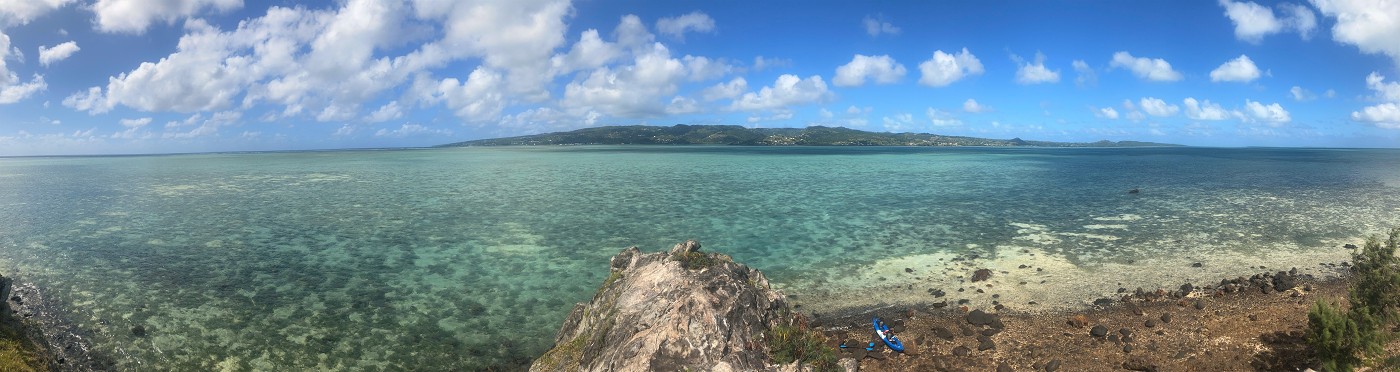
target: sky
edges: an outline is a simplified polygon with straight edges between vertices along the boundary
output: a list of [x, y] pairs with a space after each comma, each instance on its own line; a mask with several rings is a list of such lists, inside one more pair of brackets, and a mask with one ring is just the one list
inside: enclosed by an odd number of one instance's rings
[[1209, 146], [1400, 147], [1400, 0], [1196, 1], [839, 1], [361, 0], [319, 1], [192, 0], [0, 0], [0, 156], [157, 153], [405, 147], [612, 125], [734, 124], [750, 127], [840, 126], [863, 130], [1060, 141], [1134, 140]]

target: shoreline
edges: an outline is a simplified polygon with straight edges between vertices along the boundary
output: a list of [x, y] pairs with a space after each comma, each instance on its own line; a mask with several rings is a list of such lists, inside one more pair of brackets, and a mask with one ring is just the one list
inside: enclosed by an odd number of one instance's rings
[[837, 358], [856, 358], [863, 369], [903, 371], [964, 370], [1034, 370], [1038, 371], [1113, 370], [1299, 370], [1316, 366], [1316, 360], [1303, 338], [1310, 306], [1316, 301], [1345, 302], [1350, 275], [1318, 278], [1308, 274], [1290, 275], [1278, 285], [1292, 285], [1280, 292], [1274, 289], [1276, 273], [1260, 273], [1201, 287], [1136, 291], [1078, 309], [1017, 310], [958, 306], [935, 308], [912, 306], [891, 306], [813, 317], [813, 326], [826, 334], [833, 348], [843, 342], [860, 345], [870, 341], [869, 320], [877, 315], [894, 325], [907, 350], [897, 354], [880, 347], [868, 352], [861, 349], [839, 349]]
[[26, 325], [29, 340], [40, 347], [42, 356], [51, 371], [76, 371], [80, 372], [116, 370], [117, 366], [114, 360], [95, 349], [82, 329], [62, 314], [64, 307], [52, 300], [36, 285], [30, 282], [15, 280], [9, 298], [3, 299], [13, 312], [12, 316], [22, 321]]

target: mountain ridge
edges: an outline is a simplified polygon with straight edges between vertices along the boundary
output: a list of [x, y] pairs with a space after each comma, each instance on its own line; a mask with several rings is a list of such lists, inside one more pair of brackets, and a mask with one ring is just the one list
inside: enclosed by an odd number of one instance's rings
[[1031, 141], [1015, 138], [1007, 140], [919, 133], [872, 132], [840, 127], [812, 126], [804, 128], [747, 128], [737, 125], [696, 125], [678, 124], [673, 126], [660, 126], [640, 125], [585, 128], [571, 131], [467, 141], [439, 145], [434, 147], [571, 145], [727, 145], [750, 146], [979, 146], [1070, 147], [1161, 147], [1182, 145], [1136, 141], [1061, 142], [1043, 141]]

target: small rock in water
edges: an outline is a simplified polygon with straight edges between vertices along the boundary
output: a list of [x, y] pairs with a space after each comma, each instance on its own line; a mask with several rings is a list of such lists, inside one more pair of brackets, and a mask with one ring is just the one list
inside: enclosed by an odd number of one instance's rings
[[979, 269], [974, 272], [970, 281], [975, 282], [984, 281], [990, 279], [992, 275], [992, 271], [989, 269]]
[[1191, 265], [1192, 267], [1197, 268], [1203, 267], [1203, 263], [1200, 262], [1196, 262]]
[[147, 331], [145, 327], [141, 325], [138, 325], [130, 329], [133, 335], [139, 337], [144, 337], [147, 335]]
[[1359, 247], [1353, 244], [1345, 244], [1343, 247], [1346, 249], [1356, 249]]
[[913, 271], [913, 269], [911, 268], [906, 268], [904, 269], [906, 273], [912, 273]]

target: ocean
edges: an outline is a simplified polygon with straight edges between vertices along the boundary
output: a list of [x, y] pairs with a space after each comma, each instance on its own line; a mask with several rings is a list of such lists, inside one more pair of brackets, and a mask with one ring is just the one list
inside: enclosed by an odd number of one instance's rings
[[[551, 346], [556, 331], [574, 303], [587, 301], [607, 275], [609, 257], [630, 245], [657, 252], [690, 238], [762, 271], [806, 313], [819, 314], [966, 299], [975, 307], [997, 302], [1021, 312], [1076, 308], [1125, 288], [1202, 284], [1259, 272], [1297, 268], [1301, 273], [1330, 276], [1364, 237], [1400, 225], [1400, 150], [1243, 148], [996, 148], [573, 146], [34, 158], [0, 158], [0, 273], [34, 285], [63, 310], [58, 315], [122, 370], [469, 370], [521, 368]], [[986, 293], [976, 293], [962, 280], [978, 267], [995, 271]]]

